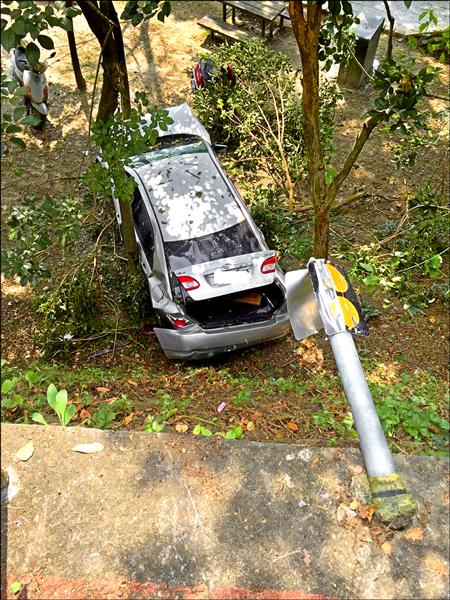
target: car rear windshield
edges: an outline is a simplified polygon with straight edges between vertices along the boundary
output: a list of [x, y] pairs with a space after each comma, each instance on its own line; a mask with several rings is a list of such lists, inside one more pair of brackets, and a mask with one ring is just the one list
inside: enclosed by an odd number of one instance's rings
[[243, 221], [228, 228], [202, 237], [188, 240], [165, 242], [166, 255], [172, 271], [175, 271], [190, 266], [220, 259], [230, 257], [261, 251], [262, 249], [257, 239], [246, 221]]

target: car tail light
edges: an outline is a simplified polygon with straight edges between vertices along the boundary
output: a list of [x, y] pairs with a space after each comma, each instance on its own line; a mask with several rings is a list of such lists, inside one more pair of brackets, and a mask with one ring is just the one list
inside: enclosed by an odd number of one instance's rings
[[178, 277], [178, 279], [181, 284], [186, 291], [191, 291], [196, 289], [200, 287], [200, 285], [198, 281], [192, 277], [188, 276], [183, 276], [183, 275]]
[[178, 328], [184, 327], [188, 325], [189, 325], [189, 321], [188, 321], [184, 319], [178, 318], [173, 320], [173, 325]]
[[275, 255], [266, 259], [263, 263], [261, 267], [261, 272], [264, 274], [269, 274], [275, 272], [275, 266], [277, 261], [277, 257]]

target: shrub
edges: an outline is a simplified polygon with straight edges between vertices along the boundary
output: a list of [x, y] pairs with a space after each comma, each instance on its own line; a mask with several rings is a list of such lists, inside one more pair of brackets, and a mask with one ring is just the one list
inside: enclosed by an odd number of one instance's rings
[[74, 277], [55, 290], [50, 292], [36, 301], [37, 313], [43, 317], [35, 333], [35, 342], [45, 355], [51, 356], [64, 353], [69, 350], [73, 350], [74, 344], [78, 338], [88, 336], [99, 331], [102, 325], [101, 318], [101, 294], [95, 280], [91, 281], [90, 273], [86, 270], [79, 270]]

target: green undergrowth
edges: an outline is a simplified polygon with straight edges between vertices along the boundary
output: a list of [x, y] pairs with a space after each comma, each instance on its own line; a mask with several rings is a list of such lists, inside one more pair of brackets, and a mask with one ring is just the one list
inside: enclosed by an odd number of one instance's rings
[[[84, 426], [105, 429], [129, 428], [150, 433], [174, 430], [180, 433], [204, 436], [219, 435], [229, 439], [254, 438], [255, 430], [260, 432], [258, 439], [276, 439], [304, 443], [319, 439], [321, 445], [357, 445], [357, 437], [352, 416], [337, 375], [324, 371], [305, 377], [300, 368], [291, 376], [255, 376], [251, 374], [235, 374], [231, 369], [220, 367], [179, 366], [171, 372], [152, 372], [139, 366], [134, 369], [86, 367], [72, 368], [42, 362], [23, 369], [7, 364], [2, 364], [2, 421], [19, 423], [45, 422], [59, 424], [47, 401], [49, 385], [67, 391], [70, 426]], [[376, 379], [383, 366], [367, 359], [365, 366], [370, 386], [385, 433], [394, 451], [448, 455], [449, 427], [447, 409], [446, 382], [424, 371], [402, 372], [392, 381]]]

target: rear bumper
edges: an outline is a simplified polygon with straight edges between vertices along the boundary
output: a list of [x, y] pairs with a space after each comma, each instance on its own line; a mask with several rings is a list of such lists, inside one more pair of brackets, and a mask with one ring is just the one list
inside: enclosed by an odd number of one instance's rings
[[291, 326], [287, 312], [282, 312], [268, 321], [227, 327], [211, 330], [204, 330], [200, 328], [190, 331], [155, 328], [154, 331], [166, 356], [171, 359], [194, 360], [213, 357], [213, 356], [285, 336], [289, 333]]

